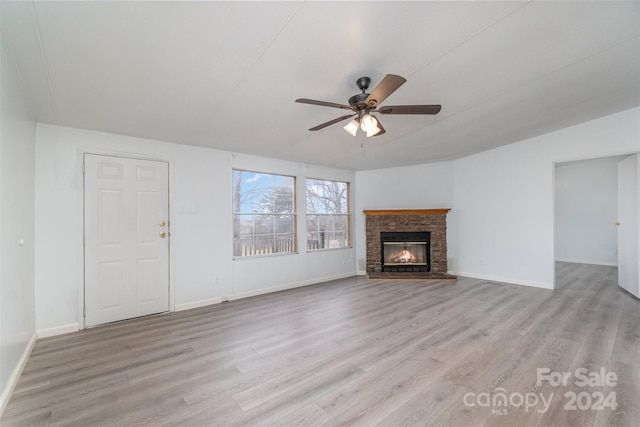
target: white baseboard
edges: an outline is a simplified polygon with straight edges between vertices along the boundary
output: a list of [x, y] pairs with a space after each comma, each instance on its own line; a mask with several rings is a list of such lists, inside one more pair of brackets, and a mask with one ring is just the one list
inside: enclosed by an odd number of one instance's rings
[[[297, 282], [274, 287], [232, 294], [228, 296], [223, 296], [181, 304], [176, 304], [174, 310], [177, 312], [221, 303], [224, 301], [228, 301], [241, 299], [280, 291], [290, 289], [317, 284], [329, 281], [353, 276], [353, 273], [347, 273], [318, 279], [315, 279], [301, 282]], [[362, 274], [366, 274], [363, 271]]]
[[176, 312], [186, 310], [197, 308], [214, 304], [218, 304], [222, 302], [222, 297], [217, 297], [209, 299], [196, 301], [188, 303], [176, 304], [174, 308]]
[[23, 353], [18, 362], [5, 388], [0, 395], [0, 417], [1, 417], [11, 397], [29, 357], [37, 339], [37, 333], [34, 333], [28, 342]]
[[528, 286], [545, 289], [553, 290], [553, 284], [551, 283], [528, 281], [506, 277], [477, 274], [469, 272], [452, 272], [453, 275], [484, 280], [488, 281], [508, 284], [512, 284]]
[[343, 278], [351, 277], [355, 274], [352, 272], [343, 274], [326, 277], [319, 279], [315, 279], [299, 282], [292, 283], [274, 287], [245, 292], [237, 293], [228, 296], [228, 300], [234, 300], [276, 292], [301, 287], [312, 285]]
[[[300, 282], [293, 283], [275, 287], [240, 293], [233, 294], [225, 297], [216, 297], [208, 299], [185, 303], [175, 304], [174, 311], [177, 312], [221, 303], [225, 300], [235, 300], [289, 289], [316, 284], [324, 282], [354, 276], [352, 272], [343, 274]], [[73, 332], [80, 330], [80, 325], [77, 323], [57, 327], [39, 330], [37, 332], [37, 338], [44, 338], [63, 334]]]
[[617, 267], [619, 263], [615, 262], [600, 261], [586, 260], [568, 259], [562, 258], [558, 258], [554, 261], [572, 263], [586, 264], [597, 265], [610, 266]]
[[73, 324], [64, 325], [56, 327], [38, 330], [37, 333], [37, 338], [43, 338], [55, 336], [73, 332], [80, 330], [80, 325], [77, 323], [71, 323]]

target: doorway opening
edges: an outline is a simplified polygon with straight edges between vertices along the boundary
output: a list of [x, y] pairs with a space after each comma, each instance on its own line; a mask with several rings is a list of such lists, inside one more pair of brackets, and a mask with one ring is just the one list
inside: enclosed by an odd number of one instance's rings
[[[565, 274], [568, 266], [574, 265], [573, 270], [581, 270], [580, 265], [609, 267], [610, 271], [617, 272], [618, 261], [618, 207], [619, 203], [618, 188], [618, 164], [633, 154], [621, 155], [556, 163], [554, 169], [554, 258], [555, 266], [554, 289], [564, 286]], [[616, 277], [609, 277], [612, 281], [617, 281]], [[606, 267], [598, 271], [607, 271]]]

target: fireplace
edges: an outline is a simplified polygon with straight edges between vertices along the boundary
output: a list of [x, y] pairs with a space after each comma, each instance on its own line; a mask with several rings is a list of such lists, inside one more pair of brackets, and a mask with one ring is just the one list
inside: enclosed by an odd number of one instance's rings
[[381, 258], [382, 262], [381, 269], [384, 272], [430, 272], [430, 252], [429, 248], [430, 238], [430, 232], [380, 232], [381, 248]]
[[448, 274], [446, 227], [446, 216], [449, 211], [448, 207], [440, 209], [408, 209], [386, 210], [365, 210], [366, 222], [366, 253], [365, 266], [368, 279], [450, 279], [456, 277]]

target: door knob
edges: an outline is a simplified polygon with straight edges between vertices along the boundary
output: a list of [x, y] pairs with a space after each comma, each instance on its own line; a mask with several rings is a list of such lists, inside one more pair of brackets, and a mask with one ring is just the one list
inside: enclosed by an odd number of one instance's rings
[[166, 237], [166, 233], [164, 231], [160, 231], [159, 235], [161, 238], [165, 238]]
[[160, 221], [159, 224], [160, 227], [164, 227], [166, 225], [165, 221]]

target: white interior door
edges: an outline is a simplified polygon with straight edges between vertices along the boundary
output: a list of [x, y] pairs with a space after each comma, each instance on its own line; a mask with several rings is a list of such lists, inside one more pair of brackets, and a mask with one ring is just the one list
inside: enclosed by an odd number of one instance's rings
[[640, 298], [639, 271], [639, 260], [638, 241], [640, 237], [638, 225], [640, 214], [638, 205], [640, 201], [638, 197], [640, 182], [639, 167], [638, 169], [639, 156], [635, 154], [618, 163], [618, 271], [619, 285], [634, 295]]
[[85, 154], [84, 159], [85, 267], [85, 325], [90, 326], [162, 312], [169, 311], [169, 238], [168, 215], [168, 164], [164, 162]]

